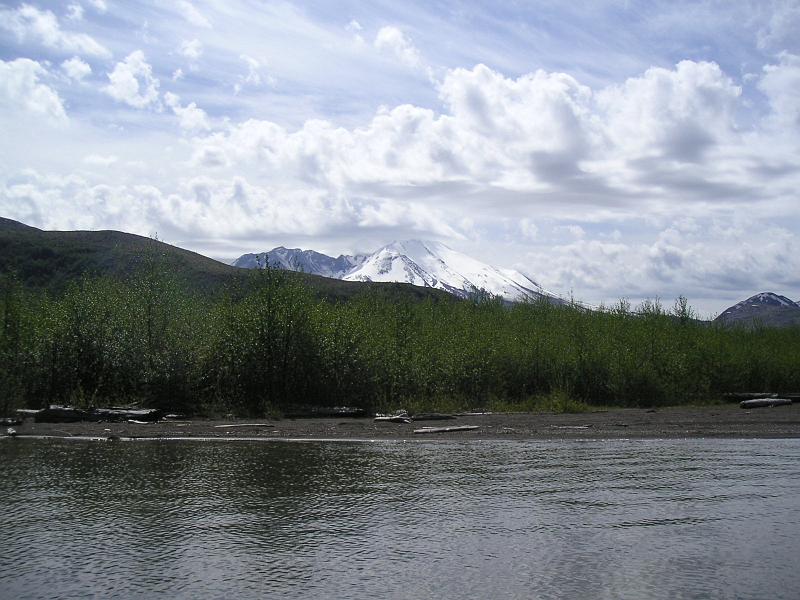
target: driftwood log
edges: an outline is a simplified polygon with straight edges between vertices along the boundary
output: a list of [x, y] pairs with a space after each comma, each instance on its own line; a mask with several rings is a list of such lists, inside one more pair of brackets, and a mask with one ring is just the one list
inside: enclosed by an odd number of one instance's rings
[[454, 426], [452, 427], [424, 427], [420, 429], [416, 429], [412, 432], [415, 434], [430, 434], [437, 433], [460, 432], [465, 431], [476, 430], [480, 427], [476, 426]]
[[230, 428], [263, 427], [271, 428], [275, 425], [267, 423], [237, 423], [235, 424], [227, 424], [215, 425], [214, 428]]
[[405, 415], [397, 415], [381, 416], [379, 415], [374, 418], [374, 422], [379, 422], [402, 423], [406, 424], [412, 422], [412, 420], [409, 416]]
[[760, 399], [751, 399], [740, 402], [740, 407], [744, 409], [748, 409], [788, 405], [792, 405], [792, 400], [784, 398], [764, 398]]

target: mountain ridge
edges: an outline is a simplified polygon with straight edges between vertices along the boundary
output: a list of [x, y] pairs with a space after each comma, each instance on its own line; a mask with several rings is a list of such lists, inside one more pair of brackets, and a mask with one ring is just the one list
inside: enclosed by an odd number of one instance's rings
[[487, 293], [501, 297], [508, 301], [534, 301], [542, 298], [559, 305], [565, 301], [546, 291], [532, 279], [515, 270], [495, 267], [455, 250], [440, 242], [420, 240], [392, 241], [369, 255], [341, 255], [335, 258], [311, 250], [287, 249], [281, 246], [259, 254], [245, 254], [232, 263], [237, 266], [252, 268], [269, 261], [271, 266], [293, 270], [302, 270], [331, 277], [337, 277], [345, 281], [409, 283], [418, 286], [439, 289], [461, 298], [469, 298], [482, 293]]
[[771, 292], [760, 292], [731, 306], [718, 315], [714, 321], [727, 325], [754, 326], [758, 324], [779, 327], [800, 325], [800, 301], [796, 302], [785, 296]]

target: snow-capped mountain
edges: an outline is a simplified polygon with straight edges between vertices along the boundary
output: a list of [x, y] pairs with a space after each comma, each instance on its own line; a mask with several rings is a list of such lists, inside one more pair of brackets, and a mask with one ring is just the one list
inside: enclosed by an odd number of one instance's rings
[[512, 301], [533, 300], [543, 296], [551, 297], [537, 283], [515, 270], [494, 267], [452, 249], [441, 243], [412, 240], [391, 243], [371, 255], [359, 266], [344, 276], [345, 280], [358, 281], [402, 282], [420, 286], [440, 289], [462, 297], [485, 291]]
[[715, 319], [727, 324], [760, 322], [765, 325], [776, 326], [795, 324], [800, 324], [800, 302], [795, 302], [785, 296], [769, 292], [761, 292], [728, 308]]
[[399, 282], [443, 290], [460, 297], [468, 297], [482, 291], [513, 301], [534, 300], [543, 297], [558, 303], [562, 301], [544, 290], [534, 281], [516, 270], [494, 267], [454, 250], [439, 242], [412, 240], [393, 242], [370, 255], [340, 256], [336, 259], [313, 251], [290, 250], [280, 247], [267, 253], [243, 255], [232, 264], [246, 268], [256, 268], [259, 260], [262, 266], [267, 258], [271, 266], [352, 281]]
[[753, 308], [772, 307], [787, 307], [800, 308], [799, 304], [782, 295], [776, 294], [772, 292], [762, 292], [738, 303], [725, 310], [720, 316], [734, 314], [738, 312], [746, 311]]
[[269, 251], [256, 254], [246, 254], [233, 261], [233, 266], [251, 269], [264, 266], [268, 260], [269, 266], [281, 269], [302, 272], [340, 279], [346, 274], [361, 264], [367, 257], [363, 255], [354, 256], [342, 255], [335, 258], [312, 250], [290, 249], [281, 246]]

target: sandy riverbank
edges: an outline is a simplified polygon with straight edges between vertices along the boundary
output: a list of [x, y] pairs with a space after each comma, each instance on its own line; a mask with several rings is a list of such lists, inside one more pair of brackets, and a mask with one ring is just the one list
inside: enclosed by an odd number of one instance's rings
[[[702, 407], [673, 407], [657, 409], [615, 409], [577, 414], [523, 413], [461, 416], [453, 420], [399, 424], [347, 418], [265, 420], [261, 419], [228, 421], [214, 420], [170, 421], [148, 424], [126, 423], [38, 423], [28, 420], [14, 428], [19, 436], [93, 437], [148, 438], [188, 437], [302, 439], [590, 439], [715, 437], [724, 438], [800, 438], [800, 402], [789, 406], [748, 410], [740, 409], [737, 404]], [[414, 430], [426, 426], [456, 426], [475, 425], [477, 430], [423, 435], [413, 434]]]

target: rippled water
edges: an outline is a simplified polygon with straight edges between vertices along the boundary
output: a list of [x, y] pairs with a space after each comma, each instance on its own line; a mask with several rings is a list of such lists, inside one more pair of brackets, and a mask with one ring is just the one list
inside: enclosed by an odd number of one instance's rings
[[800, 585], [800, 440], [735, 440], [359, 443], [49, 442], [0, 439], [0, 598], [172, 597], [435, 598], [798, 598]]

